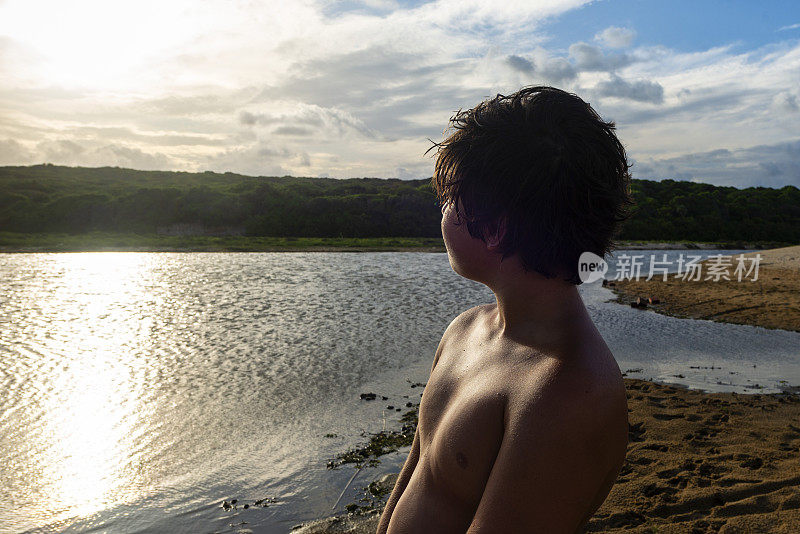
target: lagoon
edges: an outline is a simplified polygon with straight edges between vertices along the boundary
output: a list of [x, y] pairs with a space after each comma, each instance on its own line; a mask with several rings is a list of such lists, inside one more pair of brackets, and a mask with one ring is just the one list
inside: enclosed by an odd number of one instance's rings
[[[445, 254], [439, 253], [128, 253], [0, 254], [0, 483], [7, 502], [0, 510], [0, 532], [237, 532], [284, 533], [301, 521], [327, 515], [354, 470], [326, 470], [327, 459], [365, 440], [364, 434], [394, 426], [401, 413], [394, 408], [418, 401], [420, 390], [411, 384], [426, 381], [436, 346], [447, 324], [463, 309], [493, 300], [488, 288], [452, 273]], [[800, 333], [668, 317], [607, 301], [614, 297], [599, 281], [579, 288], [592, 317], [627, 375], [713, 391], [772, 392], [787, 384], [800, 384]], [[405, 458], [401, 451], [359, 474], [336, 509], [341, 510], [377, 473], [395, 470]], [[269, 506], [226, 512], [219, 504], [233, 498], [246, 502], [270, 498]], [[672, 258], [681, 252], [706, 256], [733, 251], [651, 251]], [[370, 391], [388, 398], [371, 402], [361, 401], [358, 394]]]

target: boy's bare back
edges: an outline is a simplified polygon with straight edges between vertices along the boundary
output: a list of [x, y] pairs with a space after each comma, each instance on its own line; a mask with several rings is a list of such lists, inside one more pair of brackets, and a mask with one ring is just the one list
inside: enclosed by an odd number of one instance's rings
[[561, 351], [545, 353], [498, 335], [496, 305], [484, 305], [468, 310], [451, 323], [441, 340], [420, 406], [418, 433], [378, 531], [390, 534], [414, 533], [517, 532], [574, 532], [586, 522], [605, 499], [624, 461], [628, 433], [625, 389], [616, 363], [591, 323], [576, 324]]

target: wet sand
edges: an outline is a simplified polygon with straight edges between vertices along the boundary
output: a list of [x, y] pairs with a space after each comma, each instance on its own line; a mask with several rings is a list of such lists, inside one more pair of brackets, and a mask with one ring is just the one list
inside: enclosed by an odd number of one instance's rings
[[[693, 281], [680, 279], [675, 275], [670, 275], [666, 282], [660, 277], [645, 281], [643, 277], [638, 280], [622, 280], [604, 284], [616, 293], [621, 303], [629, 303], [638, 299], [656, 298], [659, 302], [647, 307], [657, 312], [678, 317], [702, 319], [790, 330], [800, 331], [800, 245], [745, 254], [745, 258], [753, 258], [757, 254], [761, 254], [757, 281], [752, 281], [752, 274], [739, 282], [733, 274], [734, 267], [730, 269], [730, 280], [707, 280]], [[706, 278], [709, 259], [703, 263], [702, 278]], [[733, 266], [737, 263], [734, 256]]]
[[[772, 394], [705, 393], [681, 387], [625, 378], [628, 395], [630, 428], [627, 460], [607, 499], [588, 524], [586, 532], [639, 532], [678, 533], [697, 532], [746, 533], [755, 532], [800, 533], [800, 394], [788, 392]], [[292, 534], [318, 534], [338, 532], [374, 533], [377, 526], [379, 510], [364, 515], [326, 519], [294, 530]]]

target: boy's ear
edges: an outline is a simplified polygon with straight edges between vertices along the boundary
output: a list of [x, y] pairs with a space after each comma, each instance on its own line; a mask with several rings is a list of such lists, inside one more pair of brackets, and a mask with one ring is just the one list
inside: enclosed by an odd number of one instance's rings
[[496, 251], [499, 247], [505, 235], [507, 227], [507, 221], [506, 217], [501, 217], [488, 227], [487, 231], [486, 240], [485, 240], [487, 248], [492, 251]]

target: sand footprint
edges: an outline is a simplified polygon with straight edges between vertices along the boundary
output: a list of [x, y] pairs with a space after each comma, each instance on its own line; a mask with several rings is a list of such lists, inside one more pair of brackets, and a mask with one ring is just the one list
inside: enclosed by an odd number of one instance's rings
[[634, 424], [629, 424], [629, 442], [633, 442], [644, 441], [643, 435], [646, 431], [643, 426], [643, 422], [639, 422]]
[[652, 417], [659, 420], [669, 420], [683, 418], [686, 416], [683, 414], [674, 414], [663, 412], [657, 412], [652, 414]]

